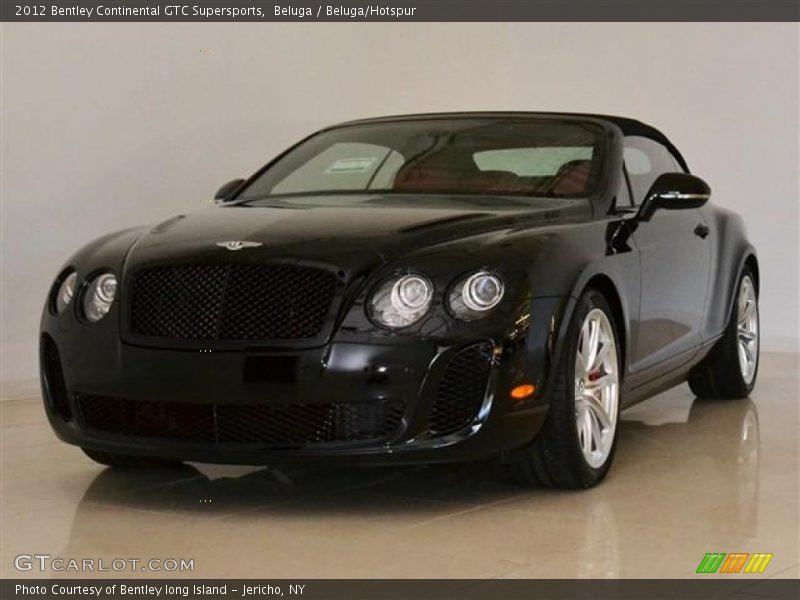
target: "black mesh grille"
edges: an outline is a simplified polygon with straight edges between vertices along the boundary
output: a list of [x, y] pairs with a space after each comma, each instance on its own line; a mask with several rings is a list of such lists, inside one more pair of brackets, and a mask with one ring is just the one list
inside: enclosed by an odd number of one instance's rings
[[331, 306], [336, 287], [336, 278], [332, 273], [319, 269], [291, 266], [237, 265], [185, 265], [156, 267], [140, 271], [134, 275], [131, 288], [130, 327], [133, 333], [144, 336], [186, 340], [288, 340], [317, 338], [320, 334]]
[[41, 337], [40, 356], [41, 366], [45, 382], [45, 392], [51, 408], [61, 417], [66, 420], [72, 419], [72, 411], [70, 407], [59, 352], [57, 346], [50, 336], [45, 334]]
[[429, 423], [429, 431], [435, 435], [443, 435], [456, 432], [466, 427], [476, 418], [484, 399], [491, 361], [492, 345], [487, 342], [470, 346], [460, 351], [452, 357], [439, 384]]
[[124, 435], [227, 444], [246, 443], [273, 445], [300, 445], [309, 443], [362, 441], [387, 437], [399, 428], [403, 414], [403, 403], [390, 401], [273, 406], [259, 405], [220, 405], [140, 401], [84, 394], [78, 394], [77, 399], [83, 421], [89, 427], [98, 431]]

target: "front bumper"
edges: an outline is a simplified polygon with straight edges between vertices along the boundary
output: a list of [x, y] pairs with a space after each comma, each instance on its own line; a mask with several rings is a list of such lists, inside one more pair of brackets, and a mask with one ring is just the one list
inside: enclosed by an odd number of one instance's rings
[[[415, 337], [333, 341], [320, 348], [215, 352], [139, 347], [121, 341], [118, 335], [45, 313], [42, 330], [42, 379], [47, 415], [59, 439], [94, 450], [208, 462], [244, 464], [281, 464], [300, 460], [369, 463], [449, 462], [479, 459], [519, 447], [532, 440], [544, 420], [554, 331], [565, 306], [565, 298], [534, 299], [529, 316], [522, 326], [518, 315], [507, 328], [475, 340], [459, 339], [443, 343]], [[538, 392], [524, 401], [514, 401], [508, 392], [520, 383], [534, 383]], [[88, 410], [106, 409], [100, 417]]]

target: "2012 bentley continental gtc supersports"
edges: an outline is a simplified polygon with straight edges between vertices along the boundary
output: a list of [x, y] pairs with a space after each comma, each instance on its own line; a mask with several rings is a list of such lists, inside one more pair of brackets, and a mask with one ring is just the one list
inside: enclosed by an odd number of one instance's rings
[[146, 227], [110, 233], [72, 255], [54, 281], [41, 319], [41, 370], [47, 415], [57, 435], [101, 463], [114, 466], [161, 465], [183, 460], [268, 465], [298, 461], [379, 463], [446, 462], [498, 458], [519, 482], [581, 488], [594, 485], [606, 475], [615, 453], [620, 410], [686, 380], [697, 397], [735, 398], [747, 396], [755, 384], [759, 352], [759, 264], [740, 217], [709, 202], [710, 188], [690, 172], [681, 154], [660, 131], [632, 119], [592, 115], [525, 113], [456, 113], [368, 119], [331, 127], [306, 138], [247, 179], [228, 182], [216, 195], [218, 206]]

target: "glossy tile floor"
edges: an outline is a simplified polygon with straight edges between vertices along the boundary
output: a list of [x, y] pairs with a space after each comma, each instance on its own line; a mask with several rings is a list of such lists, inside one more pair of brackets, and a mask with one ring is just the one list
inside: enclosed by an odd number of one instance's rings
[[194, 558], [194, 577], [520, 577], [675, 577], [691, 577], [706, 552], [773, 552], [765, 577], [798, 577], [799, 548], [798, 451], [798, 356], [789, 354], [764, 354], [753, 400], [695, 402], [685, 384], [623, 413], [616, 463], [604, 484], [586, 492], [570, 492], [521, 488], [494, 476], [490, 465], [327, 471], [304, 470], [282, 471], [196, 464], [165, 472], [117, 473], [94, 464], [77, 449], [58, 443], [46, 424], [37, 397], [2, 402], [2, 549], [0, 577], [39, 576], [13, 570], [16, 555], [42, 553], [65, 558], [128, 558]]

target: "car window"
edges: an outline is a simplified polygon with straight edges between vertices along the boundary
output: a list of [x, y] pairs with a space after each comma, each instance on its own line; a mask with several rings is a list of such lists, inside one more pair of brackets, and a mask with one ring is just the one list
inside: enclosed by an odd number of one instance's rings
[[501, 171], [510, 172], [517, 176], [531, 177], [554, 176], [565, 164], [578, 160], [591, 160], [594, 148], [585, 146], [575, 146], [569, 147], [555, 146], [553, 147], [515, 148], [495, 150], [488, 150], [475, 153], [473, 159], [480, 171]]
[[663, 173], [672, 172], [682, 172], [681, 168], [670, 151], [663, 145], [651, 139], [639, 136], [627, 136], [625, 140], [624, 153], [624, 162], [628, 173], [633, 195], [633, 202], [637, 205], [641, 203], [655, 180]]
[[380, 170], [387, 172], [387, 164], [390, 168], [403, 163], [402, 155], [388, 147], [373, 144], [344, 142], [333, 144], [300, 166], [273, 187], [272, 194], [286, 194], [302, 192], [306, 190], [336, 190], [369, 189], [373, 184], [386, 185], [386, 177], [379, 178]]
[[425, 119], [350, 125], [324, 131], [309, 138], [278, 159], [250, 182], [239, 198], [246, 202], [285, 196], [334, 193], [373, 194], [377, 196], [392, 194], [510, 196], [540, 198], [585, 198], [596, 192], [606, 161], [606, 143], [600, 127], [594, 123], [527, 118], [457, 118], [453, 119]]
[[616, 196], [616, 208], [630, 208], [633, 204], [625, 172], [623, 171], [620, 178], [619, 190]]

